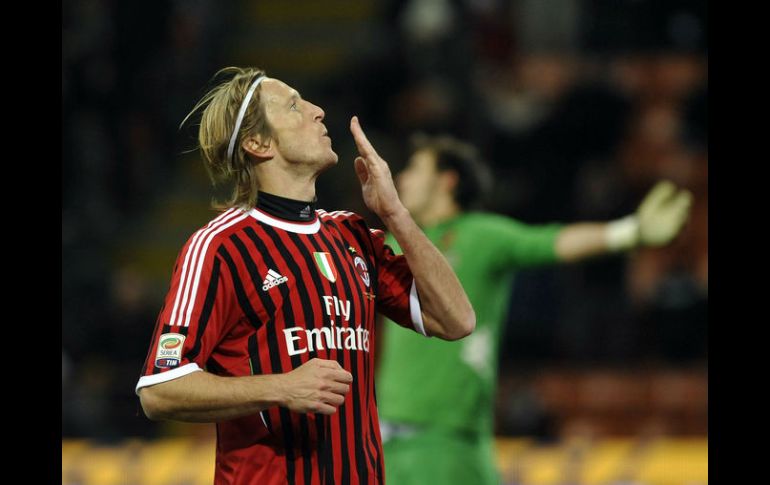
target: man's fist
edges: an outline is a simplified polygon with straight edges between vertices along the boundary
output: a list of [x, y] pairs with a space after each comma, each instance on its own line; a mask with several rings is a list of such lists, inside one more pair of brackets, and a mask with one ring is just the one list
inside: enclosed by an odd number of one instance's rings
[[295, 412], [304, 413], [310, 413], [333, 414], [344, 401], [353, 380], [352, 374], [342, 368], [336, 360], [327, 360], [314, 358], [297, 368], [283, 375], [285, 397], [282, 402], [284, 406]]

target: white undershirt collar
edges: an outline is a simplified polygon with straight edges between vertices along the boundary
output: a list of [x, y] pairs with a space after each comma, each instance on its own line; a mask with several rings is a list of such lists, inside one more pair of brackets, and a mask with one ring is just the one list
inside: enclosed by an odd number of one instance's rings
[[320, 217], [316, 216], [315, 221], [306, 223], [299, 223], [276, 218], [256, 208], [254, 208], [248, 213], [259, 221], [277, 228], [296, 233], [305, 234], [316, 234], [320, 228]]

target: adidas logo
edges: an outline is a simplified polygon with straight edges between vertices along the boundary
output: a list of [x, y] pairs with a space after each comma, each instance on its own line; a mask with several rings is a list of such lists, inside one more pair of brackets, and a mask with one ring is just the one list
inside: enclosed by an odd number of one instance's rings
[[262, 290], [266, 291], [272, 288], [288, 281], [288, 277], [282, 276], [277, 272], [271, 269], [269, 269], [267, 274], [264, 280]]
[[312, 210], [310, 206], [308, 205], [300, 211], [300, 218], [305, 219], [310, 219], [312, 214]]

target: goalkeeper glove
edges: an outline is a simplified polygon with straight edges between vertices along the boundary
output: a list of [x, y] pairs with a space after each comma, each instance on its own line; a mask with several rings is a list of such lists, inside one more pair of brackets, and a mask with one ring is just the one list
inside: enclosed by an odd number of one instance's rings
[[678, 190], [672, 182], [664, 180], [656, 184], [647, 194], [635, 213], [619, 220], [608, 223], [607, 228], [607, 246], [612, 251], [619, 251], [631, 249], [640, 245], [656, 247], [663, 246], [670, 243], [679, 233], [689, 217], [690, 208], [692, 204], [692, 193], [686, 189]]

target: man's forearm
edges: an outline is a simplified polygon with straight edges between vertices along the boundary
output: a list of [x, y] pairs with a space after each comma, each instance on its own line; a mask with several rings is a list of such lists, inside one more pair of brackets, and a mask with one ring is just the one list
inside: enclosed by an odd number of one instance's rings
[[234, 377], [222, 377], [203, 371], [198, 371], [173, 380], [140, 389], [139, 394], [145, 413], [152, 419], [167, 419], [190, 422], [218, 422], [252, 414], [280, 404], [281, 388], [281, 375], [269, 375]]
[[197, 371], [179, 378], [146, 387], [139, 390], [142, 407], [150, 419], [167, 419], [192, 422], [218, 422], [256, 413], [274, 406], [282, 406], [299, 413], [310, 413], [333, 414], [344, 401], [354, 377], [335, 360], [313, 358], [287, 373], [279, 374], [236, 377], [222, 377], [203, 371]]
[[445, 258], [416, 224], [406, 209], [382, 219], [388, 230], [397, 239], [413, 275], [419, 292], [427, 334], [450, 340], [458, 339], [470, 334], [475, 327], [475, 314], [466, 294], [453, 270]]
[[604, 223], [582, 222], [583, 223], [576, 223], [565, 226], [558, 234], [555, 244], [555, 249], [558, 259], [563, 262], [574, 262], [606, 254], [612, 251], [608, 242], [608, 224]]

